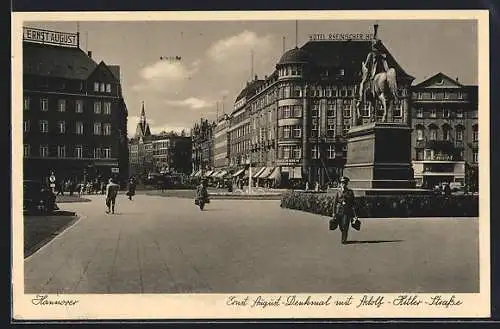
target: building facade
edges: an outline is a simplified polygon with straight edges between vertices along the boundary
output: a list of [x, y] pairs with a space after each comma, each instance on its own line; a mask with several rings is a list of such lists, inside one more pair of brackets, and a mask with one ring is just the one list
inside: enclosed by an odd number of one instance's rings
[[200, 175], [202, 172], [214, 170], [215, 161], [214, 163], [215, 147], [215, 139], [214, 141], [216, 123], [202, 118], [198, 124], [197, 122], [191, 130], [192, 148], [192, 173]]
[[[341, 176], [346, 157], [346, 133], [356, 120], [356, 112], [355, 108], [358, 86], [361, 80], [360, 72], [362, 63], [371, 49], [371, 41], [310, 41], [301, 47], [292, 49], [284, 53], [271, 74], [263, 79], [254, 78], [240, 93], [236, 99], [228, 128], [230, 148], [230, 165], [236, 170], [249, 164], [254, 168], [252, 178], [258, 179], [274, 172], [274, 178], [279, 181], [279, 185], [290, 186], [293, 182], [301, 181], [318, 182], [322, 185]], [[382, 49], [386, 53], [389, 66], [395, 68], [397, 73], [399, 100], [388, 116], [389, 121], [409, 123], [410, 99], [409, 88], [414, 78], [407, 74], [399, 65], [386, 48], [382, 44]], [[362, 123], [381, 119], [381, 113], [368, 110], [361, 110]], [[243, 178], [249, 175], [242, 171]]]
[[172, 132], [162, 132], [156, 135], [152, 134], [146, 118], [144, 104], [142, 104], [141, 114], [134, 137], [130, 139], [129, 145], [130, 151], [130, 173], [141, 178], [146, 178], [149, 173], [178, 173], [189, 174], [191, 171], [191, 139], [184, 131], [179, 134]]
[[[114, 176], [123, 181], [128, 176], [127, 109], [122, 94], [119, 66], [108, 65], [103, 62], [97, 63], [92, 59], [91, 52], [85, 53], [79, 47], [78, 34], [42, 30], [25, 27], [23, 45], [23, 135], [24, 175], [25, 179], [45, 179], [53, 172], [57, 180], [62, 181], [69, 179], [76, 181], [103, 179]], [[41, 33], [58, 36], [74, 37], [75, 43], [39, 42]]]
[[453, 182], [470, 185], [472, 188], [477, 187], [478, 145], [478, 109], [477, 86], [469, 86], [463, 85], [456, 79], [452, 79], [442, 73], [438, 73], [412, 87], [412, 151], [414, 174], [417, 185], [430, 188], [442, 182]]
[[228, 115], [223, 115], [216, 123], [214, 130], [214, 168], [218, 170], [227, 168], [229, 164], [229, 156], [230, 152], [229, 150], [228, 133], [229, 123], [230, 123]]

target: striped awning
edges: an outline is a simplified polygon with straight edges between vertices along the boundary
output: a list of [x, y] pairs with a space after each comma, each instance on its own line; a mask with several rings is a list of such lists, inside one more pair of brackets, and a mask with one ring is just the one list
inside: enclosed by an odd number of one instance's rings
[[262, 168], [256, 168], [258, 169], [254, 172], [252, 169], [253, 176], [252, 174], [252, 178], [256, 178], [260, 176], [259, 175], [267, 168], [265, 167], [260, 167]]
[[204, 176], [207, 177], [208, 177], [214, 172], [211, 170], [207, 172], [206, 172]]
[[245, 170], [246, 169], [242, 169], [238, 170], [234, 175], [233, 173], [233, 177], [236, 177], [242, 174]]
[[258, 178], [261, 179], [263, 179], [268, 178], [268, 177], [272, 172], [274, 168], [275, 167], [265, 167], [263, 171], [259, 174]]
[[281, 174], [280, 167], [275, 167], [271, 174], [266, 178], [270, 179], [279, 179]]
[[195, 173], [194, 177], [198, 177], [201, 176], [202, 172], [203, 171], [199, 170]]
[[227, 171], [223, 170], [219, 172], [216, 177], [219, 178], [223, 178], [227, 173]]

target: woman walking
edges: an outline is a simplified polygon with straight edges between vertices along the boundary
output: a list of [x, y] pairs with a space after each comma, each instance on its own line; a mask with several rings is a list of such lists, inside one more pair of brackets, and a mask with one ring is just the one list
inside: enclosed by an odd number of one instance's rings
[[130, 201], [132, 198], [135, 194], [136, 187], [136, 183], [134, 177], [132, 177], [129, 179], [128, 186], [128, 190], [127, 195]]

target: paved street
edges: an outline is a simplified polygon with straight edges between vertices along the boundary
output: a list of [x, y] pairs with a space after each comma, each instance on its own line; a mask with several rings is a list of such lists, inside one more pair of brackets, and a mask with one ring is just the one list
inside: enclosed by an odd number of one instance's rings
[[118, 195], [116, 215], [105, 215], [104, 210], [104, 197], [99, 195], [86, 196], [92, 202], [60, 204], [61, 209], [76, 211], [81, 217], [76, 223], [34, 254], [25, 260], [25, 293], [252, 293], [295, 293], [430, 292], [477, 292], [479, 288], [478, 241], [478, 220], [473, 218], [449, 219], [365, 219], [361, 232], [350, 231], [350, 239], [356, 243], [341, 246], [339, 232], [329, 232], [326, 217], [280, 208], [277, 200], [213, 200], [203, 212], [194, 206], [192, 199], [137, 195], [131, 202], [123, 195]]

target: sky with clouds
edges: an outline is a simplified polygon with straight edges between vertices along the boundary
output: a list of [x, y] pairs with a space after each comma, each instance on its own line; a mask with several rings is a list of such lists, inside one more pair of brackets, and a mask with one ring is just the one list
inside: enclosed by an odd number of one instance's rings
[[[374, 21], [298, 21], [297, 35], [295, 21], [282, 21], [187, 21], [167, 22], [151, 21], [129, 22], [29, 22], [24, 25], [75, 33], [78, 24], [81, 35], [80, 49], [92, 51], [92, 57], [98, 62], [121, 66], [121, 76], [125, 101], [129, 112], [128, 124], [130, 136], [134, 133], [143, 100], [144, 101], [147, 119], [153, 132], [188, 129], [202, 117], [214, 120], [217, 114], [217, 102], [219, 102], [219, 113], [231, 111], [235, 98], [251, 77], [253, 52], [253, 72], [259, 76], [270, 75], [283, 52], [283, 37], [285, 37], [285, 49], [303, 45], [312, 33], [372, 33]], [[478, 56], [476, 23], [472, 21], [392, 21], [379, 21], [379, 36], [401, 66], [418, 82], [438, 72], [442, 72], [453, 78], [458, 77], [463, 84], [477, 84]], [[176, 55], [182, 58], [175, 61]]]

